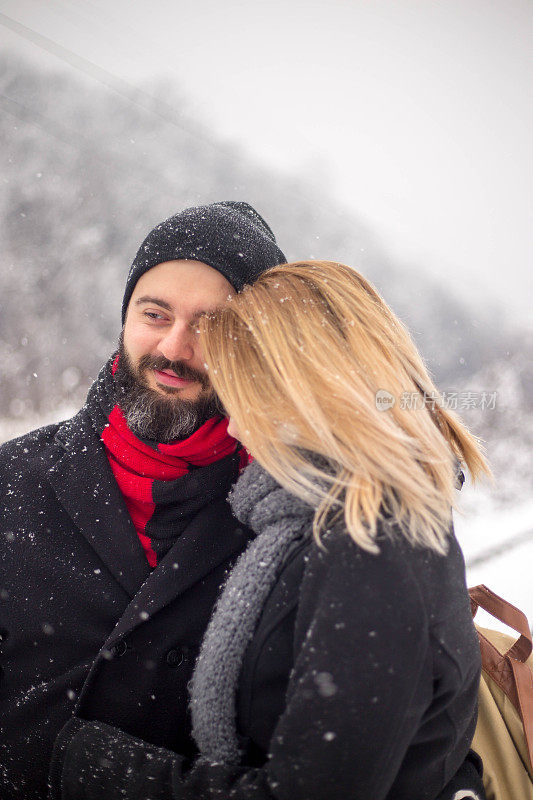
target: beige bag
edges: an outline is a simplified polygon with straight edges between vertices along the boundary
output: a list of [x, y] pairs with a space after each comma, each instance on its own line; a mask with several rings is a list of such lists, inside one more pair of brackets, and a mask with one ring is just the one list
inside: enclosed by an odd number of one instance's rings
[[472, 747], [482, 757], [484, 770], [483, 780], [488, 800], [533, 800], [533, 671], [532, 638], [527, 619], [521, 611], [489, 590], [486, 586], [480, 585], [469, 590], [473, 617], [479, 606], [519, 633], [520, 637], [516, 640], [506, 634], [476, 626], [480, 643], [483, 670], [480, 684], [478, 721]]

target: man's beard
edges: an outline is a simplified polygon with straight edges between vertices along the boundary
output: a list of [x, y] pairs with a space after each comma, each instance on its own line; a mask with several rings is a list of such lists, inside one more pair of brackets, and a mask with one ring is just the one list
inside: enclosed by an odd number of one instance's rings
[[[161, 356], [144, 355], [139, 360], [137, 367], [134, 366], [124, 347], [122, 332], [119, 339], [119, 362], [114, 376], [118, 391], [117, 401], [131, 431], [140, 438], [165, 443], [189, 437], [208, 419], [223, 412], [206, 375], [193, 369], [183, 362], [172, 362]], [[195, 380], [201, 384], [200, 396], [195, 400], [185, 400], [180, 398], [178, 389], [162, 385], [161, 389], [167, 396], [149, 387], [145, 377], [146, 369], [155, 369], [161, 370], [170, 369], [179, 377]]]

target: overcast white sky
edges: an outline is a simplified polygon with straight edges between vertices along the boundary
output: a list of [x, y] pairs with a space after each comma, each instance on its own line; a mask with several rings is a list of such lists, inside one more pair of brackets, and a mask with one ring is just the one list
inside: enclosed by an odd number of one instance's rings
[[[240, 142], [261, 160], [292, 172], [314, 167], [339, 197], [369, 225], [395, 258], [417, 264], [463, 286], [464, 297], [487, 296], [505, 302], [515, 316], [531, 322], [533, 294], [533, 102], [533, 2], [526, 0], [273, 0], [258, 3], [253, 0], [45, 0], [0, 0], [0, 11], [135, 85], [159, 75], [168, 75], [178, 83], [199, 115], [217, 132]], [[40, 50], [0, 24], [0, 42], [35, 56]], [[52, 67], [62, 63], [49, 54], [39, 55]]]

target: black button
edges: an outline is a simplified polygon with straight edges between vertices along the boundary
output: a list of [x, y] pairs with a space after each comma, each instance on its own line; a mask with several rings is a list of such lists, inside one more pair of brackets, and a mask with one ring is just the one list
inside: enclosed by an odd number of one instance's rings
[[125, 654], [128, 648], [126, 643], [123, 639], [113, 645], [110, 650], [113, 656], [121, 657]]
[[188, 651], [188, 647], [185, 646], [180, 648], [173, 648], [167, 652], [166, 659], [166, 663], [171, 667], [176, 667], [181, 665], [184, 661], [187, 656]]
[[0, 628], [0, 643], [4, 642], [8, 639], [9, 634], [8, 630], [4, 628]]

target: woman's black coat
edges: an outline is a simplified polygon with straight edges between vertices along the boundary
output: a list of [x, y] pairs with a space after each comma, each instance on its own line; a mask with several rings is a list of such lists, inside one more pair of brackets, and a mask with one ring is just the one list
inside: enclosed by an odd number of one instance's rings
[[434, 800], [464, 764], [475, 727], [480, 658], [467, 595], [462, 554], [452, 533], [447, 557], [391, 539], [382, 531], [379, 556], [360, 549], [340, 526], [324, 536], [324, 550], [307, 535], [295, 543], [263, 609], [253, 640], [246, 652], [238, 692], [238, 727], [244, 752], [242, 765], [234, 767], [199, 759], [192, 763], [179, 754], [150, 746], [111, 727], [75, 719], [67, 725], [57, 742], [52, 774], [52, 800], [99, 800], [103, 797], [195, 800], [213, 798], [296, 800]]

